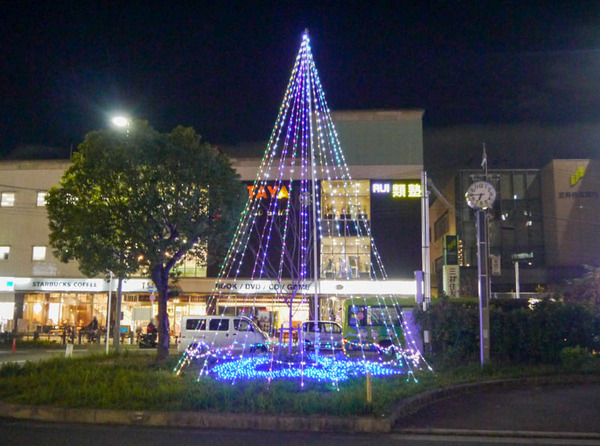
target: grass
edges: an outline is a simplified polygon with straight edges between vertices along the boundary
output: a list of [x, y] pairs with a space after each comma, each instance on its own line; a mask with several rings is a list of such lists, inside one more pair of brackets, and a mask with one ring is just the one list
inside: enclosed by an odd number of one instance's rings
[[198, 379], [191, 369], [177, 377], [172, 371], [179, 358], [174, 356], [163, 364], [157, 364], [152, 356], [126, 351], [120, 355], [92, 355], [80, 358], [59, 358], [25, 365], [7, 364], [0, 368], [0, 400], [19, 404], [108, 409], [180, 411], [209, 411], [269, 414], [322, 415], [386, 415], [399, 400], [429, 390], [463, 383], [530, 376], [556, 375], [574, 372], [600, 375], [600, 358], [596, 357], [573, 370], [560, 366], [485, 366], [473, 365], [445, 371], [423, 372], [416, 375], [417, 381], [407, 381], [406, 377], [372, 378], [373, 404], [367, 404], [365, 378], [356, 378], [340, 384], [338, 390], [325, 383], [306, 383], [302, 389], [296, 381], [240, 381], [234, 385], [217, 382], [209, 378]]
[[[29, 350], [42, 349], [54, 348], [56, 349], [65, 348], [65, 346], [59, 338], [57, 338], [50, 340], [41, 338], [36, 340], [30, 339], [27, 340], [23, 339], [16, 339], [16, 349], [25, 349]], [[3, 348], [12, 348], [12, 341], [9, 343], [3, 344]]]

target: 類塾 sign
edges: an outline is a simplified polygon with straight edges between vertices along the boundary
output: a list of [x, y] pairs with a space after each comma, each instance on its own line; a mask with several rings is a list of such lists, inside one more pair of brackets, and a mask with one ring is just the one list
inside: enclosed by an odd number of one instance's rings
[[379, 195], [388, 195], [394, 198], [402, 199], [421, 198], [422, 194], [422, 190], [421, 183], [417, 180], [410, 180], [406, 181], [382, 181], [372, 182], [371, 187], [371, 193]]

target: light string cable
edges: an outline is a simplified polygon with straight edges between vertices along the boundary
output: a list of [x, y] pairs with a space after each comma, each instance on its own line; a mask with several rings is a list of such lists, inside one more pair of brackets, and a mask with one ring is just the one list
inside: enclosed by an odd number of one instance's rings
[[[401, 317], [394, 316], [395, 311], [384, 311], [385, 316], [383, 320], [386, 333], [392, 337], [397, 345], [401, 345], [401, 340], [398, 332], [395, 328], [399, 319], [402, 321], [400, 326], [405, 334], [404, 341], [410, 343], [413, 348], [418, 351], [412, 334]], [[325, 114], [326, 123], [330, 137], [327, 139], [332, 142], [332, 150], [334, 153], [337, 161], [336, 165], [342, 169], [341, 177], [351, 179], [349, 168], [345, 160], [344, 156], [334, 124], [330, 113]], [[363, 230], [370, 241], [372, 250], [381, 274], [381, 278], [387, 280], [387, 274], [384, 266], [371, 233], [370, 226], [366, 220], [363, 228], [356, 219], [353, 223], [357, 227], [358, 231], [359, 237], [363, 237]], [[388, 304], [391, 300], [392, 308], [397, 307], [398, 303], [393, 295], [388, 299], [378, 295], [378, 306], [389, 309]], [[323, 92], [318, 77], [314, 81], [318, 84], [316, 90], [320, 94], [319, 99], [323, 105], [323, 109], [329, 112]], [[371, 271], [376, 273], [370, 277], [377, 279], [377, 275], [375, 265], [371, 262]], [[368, 312], [366, 299], [362, 299]], [[358, 197], [355, 193], [356, 204], [358, 204]], [[355, 300], [354, 295], [349, 298]]]
[[[285, 121], [285, 117], [289, 111], [289, 98], [295, 72], [299, 64], [299, 57], [297, 57], [282, 103], [272, 132], [251, 190], [245, 207], [231, 242], [224, 261], [221, 267], [216, 281], [209, 298], [215, 305], [222, 297], [223, 284], [227, 278], [231, 277], [232, 269], [236, 268], [233, 275], [235, 283], [240, 273], [250, 238], [252, 228], [255, 227], [260, 201], [255, 198], [254, 193], [259, 187], [264, 185], [274, 159]], [[199, 375], [206, 374], [208, 371], [204, 366]], [[228, 301], [231, 295], [226, 295]]]
[[[330, 182], [330, 195], [332, 208], [335, 210], [336, 203], [335, 199], [336, 191], [340, 188], [338, 182], [341, 181], [343, 185], [339, 200], [340, 200], [339, 206], [343, 204], [342, 193], [346, 193], [346, 206], [347, 206], [348, 195], [347, 190], [349, 180], [351, 183], [351, 177], [332, 118], [319, 77], [316, 74], [314, 79], [316, 95], [315, 100], [320, 105], [316, 108], [323, 110], [323, 124], [327, 133], [327, 137], [321, 139], [323, 148], [322, 155], [326, 163], [325, 171], [329, 181], [335, 181], [336, 188]], [[362, 363], [367, 364], [367, 356], [365, 353], [364, 344], [361, 340], [361, 331], [357, 320], [357, 335], [359, 339], [359, 348], [361, 352]], [[337, 232], [337, 236], [340, 237], [346, 233], [343, 231], [349, 229], [346, 227], [342, 228], [340, 223], [334, 223], [328, 220], [327, 224]], [[356, 307], [356, 297], [352, 294], [349, 298], [353, 307]], [[362, 297], [362, 302], [366, 309], [366, 297]], [[346, 251], [345, 246], [342, 254], [345, 256]], [[373, 267], [370, 261], [370, 269], [372, 272]], [[339, 221], [344, 221], [343, 225], [347, 225], [344, 219]], [[326, 142], [331, 143], [328, 148]], [[331, 169], [329, 162], [331, 158]], [[349, 317], [345, 313], [344, 317]]]

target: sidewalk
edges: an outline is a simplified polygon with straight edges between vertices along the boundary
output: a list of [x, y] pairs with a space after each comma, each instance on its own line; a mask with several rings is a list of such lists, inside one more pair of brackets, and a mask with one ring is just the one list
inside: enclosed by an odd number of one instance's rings
[[[13, 353], [11, 346], [4, 345], [0, 346], [0, 364], [9, 362], [13, 362], [21, 364], [31, 360], [32, 362], [49, 359], [55, 357], [64, 357], [67, 349], [66, 345], [55, 344], [55, 346], [44, 348], [21, 348], [17, 347]], [[106, 344], [89, 344], [73, 344], [73, 350], [72, 354], [76, 356], [87, 354], [105, 353], [106, 349]], [[148, 354], [156, 353], [156, 349], [140, 349], [137, 344], [121, 344], [122, 351], [137, 351]], [[178, 354], [176, 346], [171, 345], [170, 354], [174, 355]], [[113, 349], [112, 342], [108, 348]]]

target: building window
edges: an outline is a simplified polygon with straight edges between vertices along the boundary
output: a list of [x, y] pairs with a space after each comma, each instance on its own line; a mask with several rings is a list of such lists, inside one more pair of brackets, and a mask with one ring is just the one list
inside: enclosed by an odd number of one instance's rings
[[10, 207], [14, 206], [15, 198], [15, 194], [12, 192], [2, 192], [0, 202], [0, 206], [5, 207]]
[[448, 212], [447, 212], [434, 222], [434, 241], [439, 239], [448, 232], [449, 228], [449, 219]]
[[360, 237], [323, 237], [321, 245], [321, 277], [331, 279], [352, 279], [369, 278], [371, 270], [370, 262], [371, 258], [370, 253], [370, 238], [366, 236]]
[[34, 246], [32, 252], [32, 260], [35, 261], [41, 261], [45, 260], [46, 256], [46, 247], [44, 246]]
[[207, 277], [207, 252], [206, 245], [196, 245], [197, 252], [196, 253], [197, 257], [191, 258], [184, 258], [178, 262], [173, 271], [183, 277]]
[[355, 181], [335, 180], [337, 181], [321, 181], [321, 207], [323, 218], [327, 220], [352, 220], [361, 221], [370, 219], [370, 182], [365, 180]]
[[0, 246], [0, 260], [8, 260], [9, 256], [10, 248], [9, 246]]
[[514, 172], [513, 175], [513, 199], [517, 200], [521, 200], [526, 198], [525, 173], [521, 172]]
[[46, 200], [47, 192], [38, 192], [37, 195], [37, 206], [40, 207], [44, 207], [46, 204]]
[[335, 181], [321, 181], [321, 199], [322, 221], [320, 229], [321, 233], [321, 243], [320, 274], [321, 278], [338, 279], [350, 279], [369, 278], [371, 271], [371, 249], [368, 225], [370, 218], [370, 182], [366, 180], [353, 181], [335, 180]]

